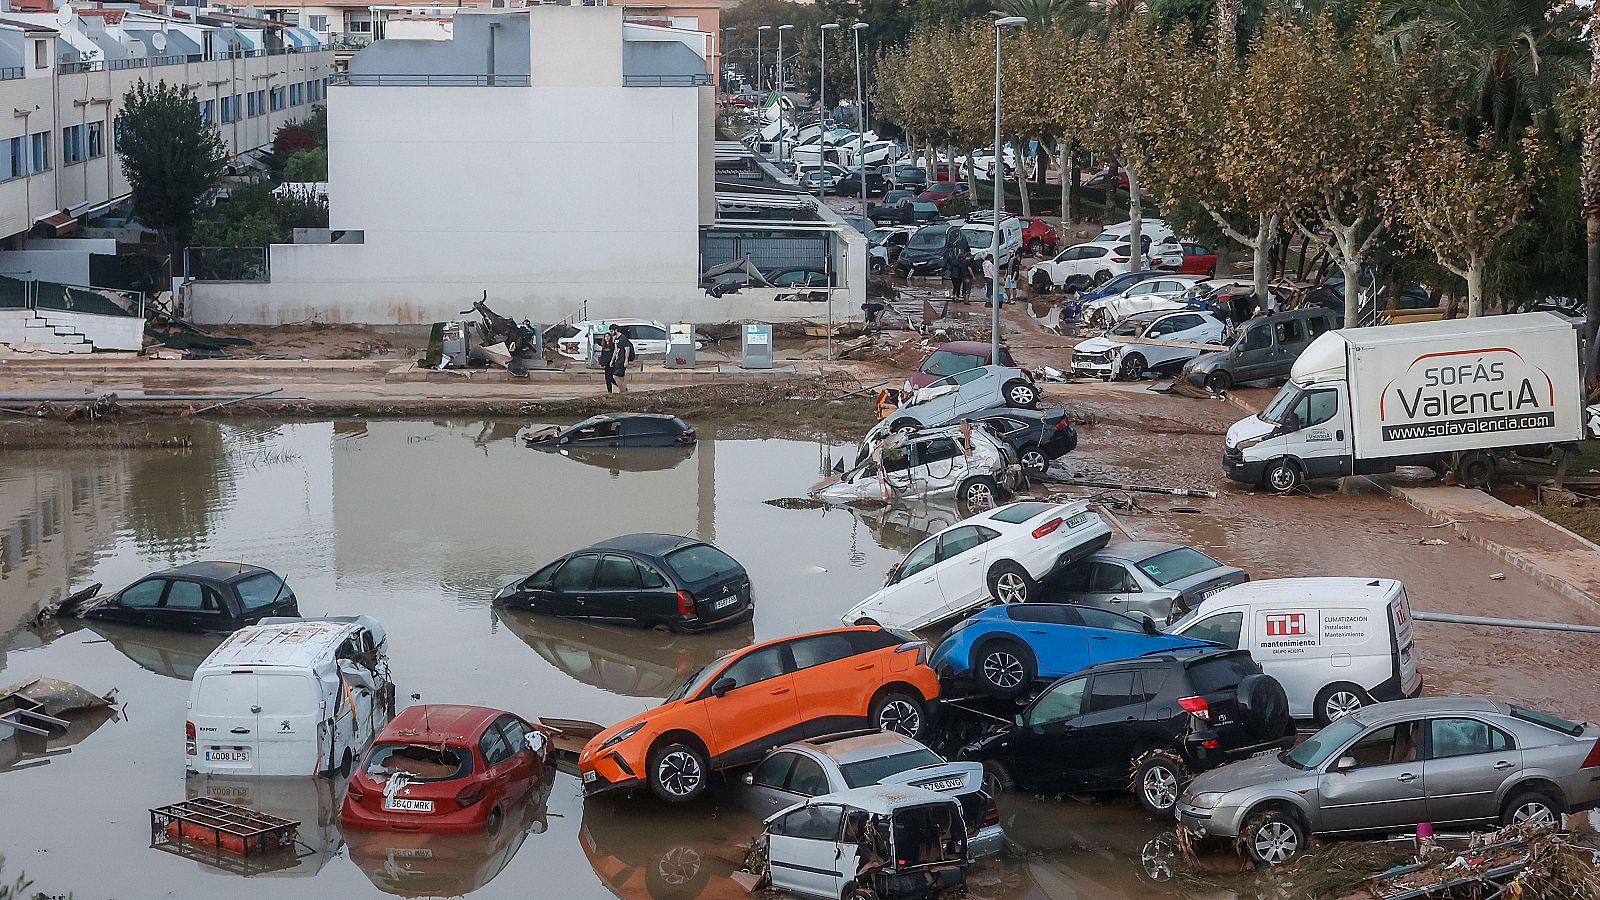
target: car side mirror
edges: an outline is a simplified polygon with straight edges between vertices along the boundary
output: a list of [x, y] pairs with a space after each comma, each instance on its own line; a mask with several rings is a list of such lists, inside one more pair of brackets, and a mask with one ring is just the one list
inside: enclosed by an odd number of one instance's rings
[[1152, 618], [1147, 615], [1141, 616], [1141, 624], [1144, 634], [1151, 636], [1156, 636], [1162, 633]]
[[1333, 768], [1334, 772], [1345, 772], [1359, 768], [1359, 763], [1355, 757], [1346, 755], [1337, 760]]
[[1018, 728], [1024, 727], [1024, 717], [1020, 714], [1015, 714], [1013, 718], [1014, 726]]
[[733, 678], [724, 676], [713, 683], [712, 688], [713, 695], [720, 699], [737, 686], [736, 682]]
[[1289, 434], [1300, 430], [1301, 424], [1299, 416], [1294, 413], [1289, 413], [1284, 418], [1279, 427], [1279, 434]]
[[900, 567], [900, 563], [895, 563], [886, 571], [885, 586], [887, 586], [894, 583], [898, 574]]

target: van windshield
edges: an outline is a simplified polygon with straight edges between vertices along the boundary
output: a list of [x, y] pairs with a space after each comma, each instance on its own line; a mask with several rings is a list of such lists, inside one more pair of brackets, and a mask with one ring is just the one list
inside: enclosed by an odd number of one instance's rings
[[1271, 424], [1281, 424], [1289, 412], [1293, 410], [1305, 393], [1304, 389], [1290, 382], [1284, 386], [1263, 411], [1259, 415], [1260, 419]]

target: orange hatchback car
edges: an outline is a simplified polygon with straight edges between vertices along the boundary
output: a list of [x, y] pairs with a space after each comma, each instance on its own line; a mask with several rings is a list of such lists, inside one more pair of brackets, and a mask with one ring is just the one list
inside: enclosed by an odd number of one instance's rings
[[704, 791], [711, 772], [755, 763], [776, 745], [868, 725], [917, 737], [927, 732], [931, 702], [939, 695], [938, 675], [927, 665], [928, 645], [910, 634], [874, 626], [861, 626], [788, 637], [747, 647], [709, 664], [683, 683], [658, 707], [629, 718], [595, 735], [584, 747], [579, 763], [585, 796], [648, 785], [657, 796], [672, 802], [689, 801]]

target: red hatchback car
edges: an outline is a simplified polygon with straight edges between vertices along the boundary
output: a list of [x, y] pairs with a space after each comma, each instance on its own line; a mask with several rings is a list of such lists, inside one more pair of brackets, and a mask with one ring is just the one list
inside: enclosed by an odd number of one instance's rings
[[1037, 257], [1055, 254], [1058, 238], [1057, 231], [1049, 223], [1039, 217], [1023, 217], [1021, 220], [1024, 225], [1022, 238], [1024, 251], [1027, 255]]
[[[942, 344], [931, 353], [909, 380], [914, 388], [922, 388], [948, 376], [990, 364], [991, 348], [989, 342], [957, 341]], [[999, 364], [1005, 366], [1016, 366], [1007, 347], [1001, 346], [1000, 351], [1001, 358]]]
[[546, 731], [511, 713], [489, 708], [457, 705], [419, 705], [406, 708], [393, 719], [374, 742], [359, 771], [351, 776], [341, 815], [342, 828], [453, 833], [496, 832], [514, 806], [526, 800], [545, 777], [554, 772], [552, 741]]

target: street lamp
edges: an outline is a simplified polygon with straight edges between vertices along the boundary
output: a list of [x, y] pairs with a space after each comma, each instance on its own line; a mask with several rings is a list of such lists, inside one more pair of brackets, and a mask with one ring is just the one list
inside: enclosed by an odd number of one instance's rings
[[768, 25], [762, 25], [757, 27], [757, 53], [756, 57], [757, 79], [757, 83], [758, 91], [765, 90], [765, 83], [762, 52], [761, 48], [763, 33], [772, 30], [772, 26]]
[[1001, 205], [1003, 162], [1001, 136], [1001, 28], [1023, 26], [1028, 20], [1020, 15], [995, 19], [994, 145], [995, 161], [991, 182], [993, 197], [993, 211], [990, 257], [991, 265], [994, 273], [991, 294], [991, 360], [1000, 360], [1001, 324], [1001, 305], [1003, 301], [1003, 283], [998, 255], [1000, 244]]
[[[819, 129], [825, 128], [827, 120], [827, 108], [825, 100], [826, 68], [826, 39], [828, 31], [840, 29], [839, 23], [825, 23], [820, 26], [821, 60], [820, 66], [818, 104], [819, 110]], [[833, 342], [831, 309], [833, 293], [830, 289], [828, 293], [827, 308], [827, 358], [831, 361], [833, 357]], [[817, 171], [822, 171], [824, 162], [823, 158], [826, 142], [819, 132], [817, 166]]]
[[779, 121], [780, 129], [778, 151], [778, 159], [780, 166], [787, 160], [786, 151], [786, 129], [782, 99], [786, 84], [783, 73], [783, 36], [785, 31], [792, 30], [795, 26], [791, 24], [778, 25], [778, 56], [775, 74], [776, 82], [776, 89], [779, 96]]
[[856, 162], [860, 172], [861, 196], [864, 214], [867, 204], [867, 182], [864, 155], [864, 132], [867, 126], [864, 112], [861, 69], [860, 40], [861, 32], [869, 27], [868, 23], [858, 22], [850, 26], [854, 37], [856, 81], [856, 109], [858, 121], [858, 133]]

